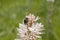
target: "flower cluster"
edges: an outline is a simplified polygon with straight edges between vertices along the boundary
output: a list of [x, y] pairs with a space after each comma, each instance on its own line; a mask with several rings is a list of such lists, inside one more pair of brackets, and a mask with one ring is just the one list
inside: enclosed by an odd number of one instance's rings
[[41, 24], [43, 23], [36, 23], [35, 20], [36, 22], [39, 18], [37, 16], [37, 19], [34, 15], [30, 14], [27, 16], [25, 17], [28, 18], [28, 23], [30, 21], [31, 22], [32, 20], [32, 25], [30, 27], [27, 25], [23, 23], [21, 23], [23, 24], [19, 23], [19, 28], [17, 28], [18, 34], [19, 37], [16, 39], [23, 40], [37, 40], [37, 38], [41, 38], [41, 36], [38, 36], [44, 33], [42, 32], [44, 29], [44, 25]]

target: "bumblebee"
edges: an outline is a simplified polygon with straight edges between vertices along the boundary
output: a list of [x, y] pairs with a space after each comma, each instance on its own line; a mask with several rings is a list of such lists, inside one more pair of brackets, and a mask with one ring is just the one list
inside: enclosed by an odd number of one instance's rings
[[27, 18], [24, 19], [24, 24], [29, 26], [30, 28], [32, 25], [32, 21], [28, 21], [30, 20]]

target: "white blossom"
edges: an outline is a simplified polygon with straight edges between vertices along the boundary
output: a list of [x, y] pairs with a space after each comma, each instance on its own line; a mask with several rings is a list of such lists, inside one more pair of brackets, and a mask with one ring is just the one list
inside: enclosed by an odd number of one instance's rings
[[[19, 23], [19, 28], [17, 28], [19, 38], [15, 40], [20, 40], [18, 39], [23, 40], [34, 40], [32, 39], [37, 40], [37, 38], [41, 38], [42, 37], [38, 35], [44, 34], [42, 32], [44, 29], [45, 31], [44, 26], [42, 23], [39, 23], [33, 22], [30, 28], [28, 25], [27, 25], [23, 23], [21, 23], [23, 24]], [[30, 18], [28, 19], [32, 21], [36, 21], [40, 18], [38, 16], [37, 19], [34, 15], [30, 14], [29, 15], [25, 17]]]
[[54, 2], [56, 0], [46, 0], [49, 2]]

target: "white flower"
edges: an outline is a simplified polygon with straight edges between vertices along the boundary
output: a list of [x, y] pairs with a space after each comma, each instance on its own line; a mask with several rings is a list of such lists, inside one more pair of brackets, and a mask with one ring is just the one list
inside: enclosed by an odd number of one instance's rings
[[[18, 33], [18, 37], [19, 36], [21, 40], [27, 40], [29, 39], [34, 40], [32, 39], [37, 40], [35, 39], [40, 38], [42, 37], [38, 35], [44, 34], [42, 32], [44, 29], [45, 31], [44, 27], [45, 26], [41, 24], [43, 23], [35, 23], [33, 22], [30, 28], [29, 26], [24, 24], [25, 23], [20, 24], [19, 22], [19, 28], [17, 28]], [[35, 18], [35, 16], [31, 14], [29, 14], [29, 15], [25, 17], [29, 18], [29, 20], [36, 21], [40, 18], [39, 17]]]
[[49, 2], [54, 2], [56, 0], [46, 0]]

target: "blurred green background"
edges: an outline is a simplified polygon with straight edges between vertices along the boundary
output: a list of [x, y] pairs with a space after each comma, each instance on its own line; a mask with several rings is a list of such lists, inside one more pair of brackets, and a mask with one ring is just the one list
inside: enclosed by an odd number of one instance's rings
[[[14, 40], [16, 38], [17, 34], [17, 30], [16, 29], [19, 25], [19, 23], [21, 23], [25, 16], [29, 14], [30, 13], [32, 13], [36, 16], [38, 16], [42, 19], [38, 21], [41, 22], [46, 26], [44, 26], [46, 29], [47, 24], [47, 18], [48, 14], [47, 16], [48, 12], [48, 4], [46, 0], [0, 0], [0, 40]], [[51, 16], [52, 21], [51, 26], [51, 30], [49, 31], [51, 31], [49, 35], [47, 33], [45, 32], [49, 32], [47, 30], [44, 32], [46, 33], [42, 35], [42, 40], [60, 40], [60, 0], [55, 0], [54, 4], [53, 2], [53, 7], [54, 9], [52, 17]], [[48, 35], [48, 39], [47, 36], [47, 34]], [[39, 38], [39, 40], [40, 40], [40, 39]]]

